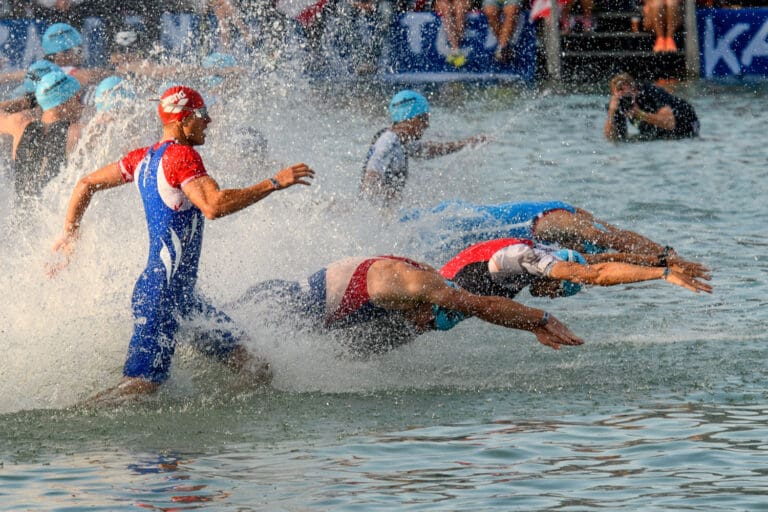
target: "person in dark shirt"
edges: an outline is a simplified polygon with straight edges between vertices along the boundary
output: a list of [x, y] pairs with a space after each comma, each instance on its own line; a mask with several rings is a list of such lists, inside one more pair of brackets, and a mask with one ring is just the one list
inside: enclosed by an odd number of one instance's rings
[[699, 121], [692, 105], [685, 101], [670, 94], [660, 87], [645, 83], [638, 83], [630, 74], [622, 73], [613, 77], [610, 82], [611, 96], [604, 131], [607, 140], [628, 140], [627, 125], [628, 120], [636, 126], [642, 139], [685, 138], [699, 136]]

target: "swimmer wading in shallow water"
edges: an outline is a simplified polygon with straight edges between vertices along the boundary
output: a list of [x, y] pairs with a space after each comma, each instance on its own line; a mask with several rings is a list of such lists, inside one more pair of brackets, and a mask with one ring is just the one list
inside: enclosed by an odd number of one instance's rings
[[204, 220], [222, 217], [244, 209], [274, 192], [297, 184], [308, 185], [315, 172], [302, 162], [283, 169], [273, 177], [242, 189], [222, 189], [208, 173], [195, 147], [205, 143], [206, 130], [211, 121], [204, 100], [198, 92], [186, 86], [174, 86], [163, 92], [157, 107], [164, 131], [161, 140], [152, 146], [134, 150], [119, 161], [110, 164], [82, 178], [75, 187], [67, 209], [64, 232], [53, 248], [67, 256], [63, 264], [49, 270], [54, 275], [67, 264], [79, 234], [82, 219], [95, 193], [131, 182], [135, 183], [142, 198], [149, 234], [149, 259], [135, 286], [132, 301], [134, 327], [120, 384], [92, 397], [90, 403], [107, 402], [128, 396], [153, 392], [168, 379], [171, 361], [175, 348], [174, 337], [181, 323], [202, 316], [212, 326], [198, 337], [195, 346], [204, 353], [215, 357], [246, 375], [253, 383], [270, 382], [271, 374], [268, 363], [249, 354], [243, 343], [244, 335], [223, 312], [219, 311], [197, 294], [195, 289], [203, 237]]

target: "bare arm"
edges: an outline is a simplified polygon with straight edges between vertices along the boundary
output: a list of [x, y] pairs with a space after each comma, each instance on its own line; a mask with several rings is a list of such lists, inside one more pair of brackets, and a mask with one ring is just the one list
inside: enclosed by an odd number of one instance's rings
[[710, 280], [711, 276], [707, 267], [701, 263], [684, 260], [677, 256], [667, 256], [666, 266], [661, 259], [662, 255], [651, 255], [628, 253], [609, 252], [598, 254], [589, 254], [583, 255], [589, 264], [612, 262], [620, 262], [651, 267], [663, 267], [668, 266], [673, 270], [684, 273], [692, 277], [701, 279]]
[[468, 316], [475, 316], [484, 321], [505, 327], [529, 331], [535, 334], [540, 343], [558, 349], [561, 344], [570, 345], [580, 345], [584, 342], [555, 318], [538, 309], [527, 307], [513, 300], [501, 297], [474, 295], [462, 289], [449, 287], [437, 272], [418, 269], [404, 263], [380, 262], [374, 265], [389, 265], [392, 271], [381, 274], [373, 279], [369, 271], [368, 290], [373, 302], [398, 309], [406, 309], [425, 304], [434, 304], [444, 308], [460, 312]]
[[112, 163], [80, 179], [77, 184], [71, 196], [65, 217], [65, 221], [63, 233], [55, 243], [53, 248], [54, 252], [59, 252], [64, 256], [64, 260], [58, 264], [50, 266], [47, 270], [49, 276], [53, 276], [68, 265], [70, 256], [74, 250], [74, 245], [79, 233], [80, 224], [94, 194], [98, 191], [115, 187], [125, 183], [121, 174], [117, 163]]
[[675, 285], [683, 287], [697, 293], [701, 291], [711, 293], [711, 286], [681, 272], [661, 267], [648, 267], [616, 262], [608, 263], [600, 263], [592, 265], [583, 265], [571, 262], [557, 262], [553, 266], [548, 277], [558, 280], [568, 280], [576, 283], [609, 286], [653, 280], [662, 279]]
[[663, 129], [671, 131], [675, 129], [676, 125], [674, 114], [670, 106], [664, 106], [655, 113], [645, 112], [641, 111], [639, 107], [635, 105], [631, 113], [632, 118]]
[[460, 150], [469, 145], [482, 143], [489, 139], [484, 135], [479, 135], [456, 141], [448, 142], [422, 142], [422, 156], [429, 159], [449, 154]]
[[0, 102], [0, 111], [6, 112], [10, 114], [20, 112], [32, 108], [30, 98], [26, 93], [20, 97]]
[[289, 187], [296, 184], [309, 185], [309, 181], [314, 175], [314, 171], [301, 162], [279, 171], [275, 178], [279, 185], [277, 189], [269, 179], [248, 187], [240, 189], [220, 189], [218, 183], [212, 178], [207, 176], [193, 180], [183, 187], [183, 191], [193, 204], [199, 208], [208, 219], [216, 219], [239, 211], [261, 200], [276, 190]]
[[97, 83], [114, 73], [110, 70], [99, 68], [79, 68], [72, 73], [72, 76], [77, 79], [80, 84], [84, 85]]
[[[612, 141], [616, 141], [623, 137], [619, 127], [617, 125], [617, 111], [618, 109], [620, 96], [617, 94], [612, 94], [610, 100], [604, 130], [605, 139]], [[623, 117], [620, 122], [624, 123]]]

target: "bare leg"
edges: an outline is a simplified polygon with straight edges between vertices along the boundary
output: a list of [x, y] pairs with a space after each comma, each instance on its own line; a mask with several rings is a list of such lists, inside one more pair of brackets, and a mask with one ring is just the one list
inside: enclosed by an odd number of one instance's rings
[[456, 52], [459, 51], [460, 45], [460, 40], [457, 31], [455, 15], [455, 4], [450, 0], [438, 0], [434, 8], [441, 18], [441, 22], [445, 31], [448, 42], [452, 52]]
[[646, 17], [645, 26], [656, 34], [656, 41], [653, 48], [653, 52], [660, 52], [665, 51], [666, 47], [665, 40], [665, 33], [662, 24], [662, 18], [663, 0], [646, 0], [644, 11]]
[[579, 251], [584, 251], [584, 244], [588, 243], [617, 251], [638, 254], [657, 255], [664, 251], [664, 247], [634, 232], [620, 229], [612, 225], [597, 219], [591, 213], [578, 208], [574, 214], [564, 210], [550, 211], [537, 221], [534, 230], [534, 236], [543, 241], [554, 243]]
[[667, 51], [676, 51], [677, 49], [673, 36], [679, 27], [681, 20], [680, 6], [678, 0], [666, 0], [665, 4], [664, 19], [665, 32]]
[[504, 17], [499, 38], [499, 46], [503, 48], [507, 47], [509, 45], [511, 36], [514, 32], [518, 11], [518, 5], [506, 5], [503, 11]]
[[582, 0], [581, 3], [584, 17], [582, 23], [583, 30], [586, 32], [589, 32], [593, 30], [593, 0]]
[[454, 29], [456, 34], [457, 44], [456, 48], [459, 49], [462, 41], [466, 22], [466, 16], [470, 7], [469, 0], [455, 0], [454, 5], [454, 19], [455, 24]]
[[230, 367], [240, 373], [238, 387], [250, 387], [262, 385], [268, 385], [272, 382], [273, 374], [270, 365], [264, 358], [254, 356], [248, 352], [244, 346], [238, 345], [224, 362]]
[[90, 406], [117, 405], [132, 400], [137, 400], [142, 397], [156, 392], [160, 385], [159, 383], [155, 383], [141, 378], [131, 377], [124, 377], [121, 382], [117, 385], [100, 392], [81, 403], [84, 405]]
[[500, 31], [501, 33], [500, 13], [498, 8], [491, 6], [485, 6], [483, 11], [488, 21], [488, 23], [493, 33], [497, 40], [497, 42], [500, 46]]

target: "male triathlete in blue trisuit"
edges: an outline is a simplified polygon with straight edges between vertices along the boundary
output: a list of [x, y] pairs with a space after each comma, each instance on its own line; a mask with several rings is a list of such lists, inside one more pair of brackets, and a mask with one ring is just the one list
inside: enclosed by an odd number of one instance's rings
[[407, 342], [417, 335], [429, 330], [449, 330], [466, 317], [474, 316], [484, 321], [505, 327], [526, 330], [535, 334], [539, 342], [556, 349], [563, 345], [579, 345], [583, 342], [556, 319], [543, 311], [527, 307], [507, 298], [478, 296], [456, 287], [427, 265], [406, 258], [390, 256], [348, 258], [334, 262], [309, 277], [305, 283], [275, 280], [260, 283], [249, 290], [240, 301], [269, 301], [273, 308], [281, 307], [283, 312], [295, 317], [299, 325], [306, 319], [312, 328], [322, 328], [351, 335], [348, 345], [353, 352], [366, 354], [382, 352]]
[[663, 257], [671, 261], [682, 262], [671, 247], [661, 245], [632, 231], [621, 229], [595, 217], [590, 212], [559, 201], [508, 203], [492, 205], [479, 205], [457, 200], [445, 201], [430, 209], [410, 210], [400, 220], [404, 222], [416, 221], [429, 225], [428, 229], [420, 235], [424, 243], [440, 253], [433, 258], [445, 260], [470, 245], [496, 238], [520, 238], [556, 245], [583, 253], [597, 253], [611, 250], [623, 253]]
[[656, 257], [621, 253], [608, 253], [593, 255], [582, 255], [575, 251], [539, 244], [527, 239], [503, 238], [485, 241], [468, 247], [454, 257], [439, 270], [441, 275], [474, 294], [502, 296], [513, 298], [526, 286], [533, 296], [561, 297], [574, 295], [580, 291], [583, 284], [609, 286], [654, 280], [663, 280], [695, 292], [711, 292], [711, 286], [697, 279], [710, 279], [702, 265], [678, 265], [673, 262], [659, 262]]
[[164, 92], [157, 109], [163, 124], [163, 136], [159, 143], [132, 152], [122, 159], [82, 178], [75, 188], [67, 211], [64, 233], [54, 248], [69, 256], [78, 234], [81, 220], [95, 192], [135, 181], [143, 202], [150, 238], [148, 263], [135, 286], [133, 297], [134, 331], [129, 347], [121, 384], [96, 396], [95, 400], [110, 400], [126, 395], [154, 392], [167, 378], [175, 345], [174, 336], [181, 321], [201, 314], [216, 325], [203, 335], [198, 347], [205, 353], [215, 356], [239, 370], [251, 370], [255, 380], [268, 380], [270, 376], [268, 364], [262, 363], [252, 370], [247, 363], [252, 359], [238, 339], [242, 333], [235, 332], [228, 317], [205, 302], [195, 292], [204, 221], [234, 213], [255, 203], [276, 190], [299, 184], [308, 185], [315, 172], [302, 163], [283, 169], [274, 177], [247, 188], [222, 190], [206, 170], [199, 155], [192, 146], [205, 144], [205, 129], [211, 121], [202, 98], [197, 91], [183, 86], [174, 86]]

